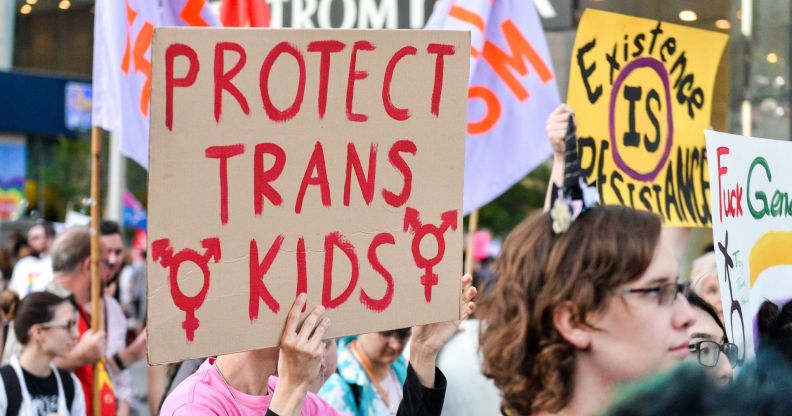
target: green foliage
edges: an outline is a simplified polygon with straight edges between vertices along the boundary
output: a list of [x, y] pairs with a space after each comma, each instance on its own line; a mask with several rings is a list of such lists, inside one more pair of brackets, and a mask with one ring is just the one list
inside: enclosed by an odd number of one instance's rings
[[487, 229], [495, 236], [505, 237], [515, 226], [534, 211], [543, 208], [546, 194], [547, 186], [550, 176], [550, 165], [546, 163], [541, 165], [495, 200], [480, 209], [479, 214], [479, 229]]
[[[79, 210], [82, 206], [82, 199], [90, 196], [90, 142], [82, 138], [72, 139], [64, 137], [59, 137], [55, 140], [48, 138], [29, 142], [28, 162], [26, 188], [26, 197], [29, 203], [28, 214], [42, 206], [44, 211], [39, 213], [42, 217], [52, 221], [63, 221], [68, 207]], [[43, 179], [44, 188], [40, 189], [39, 179]], [[43, 195], [43, 204], [38, 202]]]
[[131, 159], [127, 159], [127, 175], [126, 182], [127, 188], [141, 203], [145, 207], [147, 207], [148, 179], [148, 172], [141, 166]]

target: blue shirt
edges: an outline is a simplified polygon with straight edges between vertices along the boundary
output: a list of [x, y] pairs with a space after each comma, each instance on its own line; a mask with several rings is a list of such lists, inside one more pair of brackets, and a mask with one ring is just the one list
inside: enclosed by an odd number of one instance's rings
[[[365, 370], [348, 347], [353, 338], [345, 338], [339, 341], [339, 348], [337, 370], [324, 384], [318, 393], [319, 396], [331, 404], [336, 410], [356, 416], [373, 416], [386, 415], [390, 413], [386, 404], [378, 393], [376, 388], [371, 382]], [[407, 362], [402, 355], [390, 366], [391, 367], [400, 385], [403, 385], [406, 378], [407, 368]], [[359, 407], [356, 403], [351, 384], [359, 385]]]

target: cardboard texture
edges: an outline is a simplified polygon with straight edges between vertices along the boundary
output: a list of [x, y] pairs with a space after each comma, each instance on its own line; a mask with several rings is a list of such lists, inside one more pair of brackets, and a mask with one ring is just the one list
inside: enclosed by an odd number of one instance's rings
[[710, 125], [714, 82], [719, 62], [728, 39], [728, 35], [657, 21], [632, 17], [587, 8], [581, 21], [572, 53], [567, 101], [573, 108], [577, 117], [581, 164], [589, 182], [597, 183], [602, 203], [625, 205], [659, 214], [668, 226], [709, 226], [711, 221], [708, 199], [709, 186], [703, 130]]
[[304, 316], [318, 303], [327, 306], [331, 320], [327, 338], [458, 319], [461, 305], [463, 168], [470, 34], [447, 31], [371, 31], [156, 28], [153, 41], [149, 211], [149, 363], [160, 363], [275, 346], [281, 334], [285, 316], [298, 292], [307, 291], [309, 301]]
[[713, 240], [725, 322], [729, 340], [738, 345], [740, 364], [755, 355], [757, 314], [762, 301], [769, 300], [781, 306], [792, 298], [792, 281], [789, 277], [792, 272], [792, 201], [792, 166], [787, 159], [792, 152], [792, 144], [787, 141], [760, 139], [706, 130], [707, 153], [712, 184], [711, 200], [713, 224]]

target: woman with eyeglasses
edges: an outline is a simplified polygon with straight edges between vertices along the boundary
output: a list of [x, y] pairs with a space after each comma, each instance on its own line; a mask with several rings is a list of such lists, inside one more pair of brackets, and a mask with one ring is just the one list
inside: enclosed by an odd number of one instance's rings
[[339, 351], [337, 370], [327, 381], [319, 392], [319, 396], [325, 399], [337, 410], [357, 416], [372, 415], [395, 415], [402, 399], [402, 389], [407, 373], [407, 363], [402, 353], [406, 344], [410, 337], [410, 328], [364, 334], [354, 338], [345, 338], [339, 341]]
[[732, 380], [733, 368], [737, 363], [738, 347], [734, 344], [729, 342], [723, 323], [719, 319], [717, 311], [706, 301], [701, 297], [692, 292], [688, 296], [688, 300], [694, 311], [695, 321], [688, 329], [688, 333], [691, 339], [689, 346], [690, 353], [688, 361], [700, 364], [719, 386], [727, 385]]
[[579, 166], [574, 125], [569, 106], [561, 105], [548, 119], [548, 133], [555, 149], [554, 137], [561, 135], [563, 184], [555, 176], [548, 197], [547, 212], [534, 214], [517, 226], [505, 241], [496, 269], [498, 279], [480, 306], [478, 317], [484, 321], [480, 338], [483, 355], [483, 370], [503, 393], [502, 406], [506, 412], [516, 415], [565, 415], [588, 416], [598, 414], [608, 406], [616, 386], [642, 378], [658, 370], [674, 367], [688, 356], [690, 340], [686, 330], [693, 323], [693, 312], [685, 297], [688, 288], [677, 281], [677, 261], [672, 247], [661, 239], [661, 221], [657, 215], [624, 207], [597, 205], [596, 189], [585, 182]]
[[2, 376], [2, 387], [0, 391], [0, 414], [37, 415], [85, 415], [86, 409], [80, 382], [72, 373], [58, 369], [52, 364], [54, 357], [65, 357], [75, 345], [77, 338], [75, 310], [69, 300], [47, 292], [34, 292], [25, 297], [18, 306], [13, 323], [15, 333], [24, 347], [20, 356], [11, 358], [10, 364], [0, 369]]
[[543, 212], [529, 217], [513, 231], [504, 244], [497, 268], [499, 278], [481, 305], [479, 316], [486, 324], [481, 335], [484, 371], [503, 392], [503, 407], [515, 415], [595, 415], [607, 407], [615, 386], [647, 376], [657, 370], [674, 367], [689, 355], [687, 329], [694, 320], [693, 312], [684, 295], [687, 287], [676, 282], [677, 265], [670, 248], [660, 244], [660, 218], [653, 214], [615, 206], [596, 206], [583, 213], [561, 235], [554, 232], [550, 215]]

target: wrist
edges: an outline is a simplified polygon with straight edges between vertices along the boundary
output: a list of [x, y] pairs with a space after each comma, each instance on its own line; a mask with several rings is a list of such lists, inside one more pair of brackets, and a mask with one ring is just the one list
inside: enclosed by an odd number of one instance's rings
[[413, 342], [410, 347], [410, 360], [412, 363], [414, 358], [420, 362], [435, 362], [439, 349], [423, 343], [419, 342]]
[[128, 354], [125, 355], [126, 351], [120, 351], [112, 356], [111, 358], [116, 366], [117, 366], [119, 371], [122, 371], [132, 364], [133, 360], [130, 359]]
[[77, 362], [81, 365], [85, 364], [90, 362], [91, 360], [87, 351], [84, 347], [78, 344], [72, 351], [71, 357]]
[[295, 383], [291, 382], [286, 378], [281, 377], [278, 380], [272, 400], [270, 403], [269, 409], [281, 416], [294, 415], [300, 415], [304, 399], [308, 391], [307, 384], [303, 386], [304, 383]]
[[303, 392], [307, 392], [312, 380], [294, 380], [287, 376], [279, 376], [278, 379], [277, 385], [282, 386], [286, 388], [290, 391], [295, 391], [296, 393]]
[[435, 388], [435, 372], [437, 352], [426, 348], [412, 348], [416, 345], [414, 343], [411, 347], [410, 356], [410, 364], [418, 379], [421, 385], [428, 388]]
[[555, 171], [559, 171], [563, 172], [565, 165], [565, 156], [563, 153], [559, 154], [560, 153], [554, 153], [553, 155], [552, 170]]

